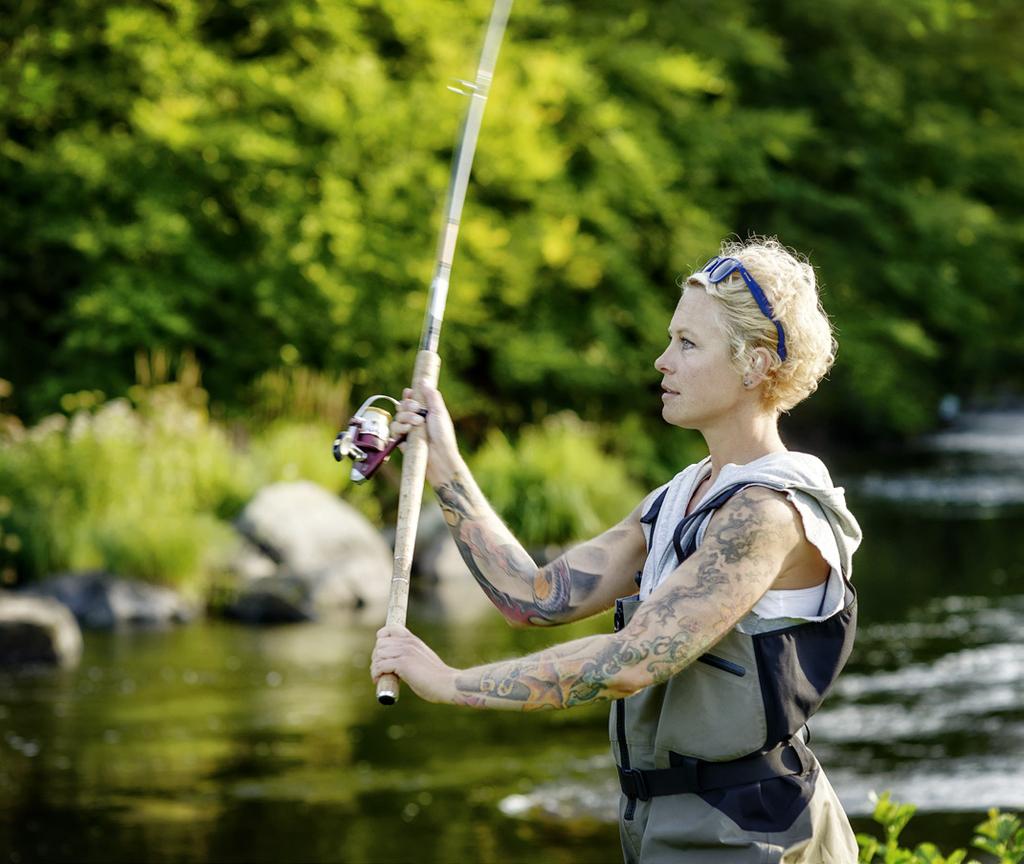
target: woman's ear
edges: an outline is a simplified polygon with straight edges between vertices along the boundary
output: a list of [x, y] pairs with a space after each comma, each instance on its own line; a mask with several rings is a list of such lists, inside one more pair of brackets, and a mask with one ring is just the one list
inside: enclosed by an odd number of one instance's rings
[[771, 364], [771, 359], [766, 349], [762, 348], [757, 348], [753, 350], [747, 373], [743, 377], [744, 386], [750, 387], [754, 387], [767, 377], [767, 372]]

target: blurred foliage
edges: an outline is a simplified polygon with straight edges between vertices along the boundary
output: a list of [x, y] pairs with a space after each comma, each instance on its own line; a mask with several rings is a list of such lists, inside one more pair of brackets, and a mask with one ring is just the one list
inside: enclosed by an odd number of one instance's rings
[[297, 366], [269, 370], [258, 377], [251, 387], [245, 401], [244, 421], [246, 426], [260, 428], [283, 419], [324, 424], [334, 429], [346, 423], [351, 413], [349, 397], [351, 388], [349, 380], [343, 376], [333, 376], [305, 367]]
[[[336, 428], [322, 420], [280, 417], [252, 430], [235, 427], [210, 416], [197, 362], [188, 353], [173, 363], [164, 352], [136, 357], [139, 382], [128, 389], [132, 397], [107, 401], [93, 390], [68, 395], [63, 402], [72, 415], [54, 414], [27, 429], [11, 415], [0, 417], [0, 583], [22, 583], [67, 569], [104, 568], [117, 574], [201, 591], [230, 552], [233, 537], [229, 523], [259, 488], [270, 483], [309, 480], [343, 497], [377, 525], [392, 519], [397, 502], [398, 469], [390, 465], [371, 483], [357, 486], [348, 480], [348, 464], [339, 466], [328, 453]], [[646, 492], [630, 479], [625, 459], [615, 453], [608, 434], [566, 412], [524, 428], [513, 443], [496, 430], [470, 460], [477, 478], [516, 536], [532, 546], [593, 537], [626, 515]], [[298, 377], [307, 391], [321, 392], [323, 381], [313, 372]], [[278, 371], [276, 381], [287, 381], [290, 373]]]
[[122, 575], [178, 584], [195, 577], [204, 556], [228, 536], [217, 525], [216, 515], [229, 515], [254, 491], [253, 480], [231, 446], [223, 430], [209, 423], [204, 407], [190, 402], [168, 384], [147, 393], [135, 410], [125, 399], [112, 400], [93, 410], [79, 408], [68, 423], [63, 415], [53, 415], [20, 435], [8, 434], [0, 444], [0, 486], [11, 503], [0, 522], [4, 534], [20, 537], [21, 544], [5, 561], [5, 581], [21, 580], [67, 569], [106, 567]]
[[[958, 849], [944, 857], [933, 843], [921, 843], [912, 850], [899, 846], [899, 837], [917, 809], [915, 805], [901, 803], [891, 800], [890, 793], [885, 792], [877, 800], [873, 818], [885, 831], [885, 841], [868, 834], [857, 834], [860, 864], [951, 864], [963, 864], [968, 853], [965, 849]], [[1024, 832], [1019, 817], [990, 808], [987, 820], [976, 826], [972, 845], [992, 855], [998, 864], [1018, 864], [1024, 857]], [[969, 864], [978, 864], [977, 859], [970, 859]]]
[[1002, 813], [993, 808], [988, 810], [988, 819], [976, 827], [976, 835], [972, 842], [973, 846], [995, 856], [1000, 864], [1019, 864], [1024, 858], [1024, 828], [1019, 817]]
[[[517, 0], [497, 70], [464, 217], [442, 344], [447, 399], [470, 443], [567, 408], [589, 420], [622, 423], [666, 453], [656, 419], [658, 375], [652, 370], [683, 273], [712, 253], [728, 231], [774, 233], [817, 263], [842, 347], [832, 379], [792, 420], [845, 434], [909, 434], [929, 426], [942, 393], [980, 398], [1023, 389], [1024, 307], [1019, 298], [1024, 254], [1024, 74], [1016, 60], [1024, 26], [1016, 0], [843, 0], [825, 5], [803, 0], [580, 4]], [[137, 349], [195, 350], [215, 401], [243, 412], [254, 380], [281, 365], [321, 370], [357, 397], [400, 390], [411, 370], [456, 128], [465, 103], [443, 86], [454, 76], [470, 78], [489, 1], [168, 0], [157, 3], [25, 0], [0, 17], [0, 321], [0, 373], [14, 384], [13, 412], [29, 422], [53, 411], [67, 393], [125, 394]]]
[[639, 503], [645, 492], [630, 479], [621, 460], [602, 450], [596, 431], [568, 412], [548, 417], [540, 426], [524, 428], [514, 445], [499, 431], [493, 430], [470, 462], [472, 472], [491, 503], [522, 543], [533, 546], [592, 538], [623, 518]]
[[210, 416], [197, 362], [187, 354], [173, 364], [163, 352], [137, 357], [136, 368], [142, 382], [129, 387], [130, 397], [106, 401], [92, 390], [66, 396], [63, 402], [72, 415], [54, 414], [27, 429], [8, 415], [0, 425], [0, 583], [27, 582], [59, 571], [103, 568], [117, 574], [200, 591], [208, 574], [228, 552], [234, 536], [228, 523], [260, 487], [272, 482], [309, 479], [335, 492], [346, 491], [346, 499], [371, 519], [380, 522], [380, 506], [371, 488], [348, 489], [347, 475], [328, 454], [335, 427], [307, 420], [278, 420], [248, 436], [231, 434], [228, 427]]

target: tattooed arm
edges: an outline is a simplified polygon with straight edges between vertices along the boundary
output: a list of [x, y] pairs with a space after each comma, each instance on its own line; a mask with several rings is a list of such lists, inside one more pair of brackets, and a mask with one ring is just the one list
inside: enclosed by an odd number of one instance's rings
[[468, 568], [489, 599], [513, 625], [553, 625], [583, 618], [609, 608], [617, 598], [632, 593], [635, 587], [634, 575], [643, 564], [646, 548], [639, 520], [641, 514], [639, 506], [620, 523], [594, 539], [575, 547], [545, 566], [539, 567], [514, 537], [491, 507], [464, 464], [448, 479], [434, 488], [454, 539]]
[[740, 491], [713, 515], [702, 544], [639, 608], [628, 626], [619, 633], [587, 637], [523, 657], [460, 671], [446, 666], [419, 640], [403, 628], [383, 628], [370, 674], [394, 671], [426, 699], [483, 708], [513, 710], [564, 708], [588, 702], [618, 698], [665, 680], [684, 669], [725, 635], [753, 606], [797, 555], [804, 540], [797, 513], [780, 493], [756, 486]]
[[[586, 617], [609, 608], [617, 598], [634, 592], [634, 575], [642, 566], [647, 551], [640, 523], [639, 505], [625, 520], [594, 539], [574, 548], [542, 568], [537, 565], [499, 518], [477, 485], [458, 452], [453, 426], [440, 394], [433, 388], [423, 390], [429, 412], [426, 424], [430, 450], [427, 478], [433, 487], [453, 537], [471, 574], [495, 606], [513, 626], [544, 626], [564, 623]], [[392, 434], [402, 434], [425, 421], [417, 414], [408, 389], [392, 424]]]

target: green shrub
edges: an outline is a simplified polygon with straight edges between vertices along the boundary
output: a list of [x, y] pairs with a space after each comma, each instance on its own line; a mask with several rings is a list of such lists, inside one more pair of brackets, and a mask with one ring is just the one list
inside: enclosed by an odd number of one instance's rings
[[[873, 815], [874, 820], [883, 827], [885, 834], [884, 842], [871, 835], [862, 833], [857, 835], [860, 864], [960, 864], [966, 860], [967, 851], [959, 848], [944, 857], [933, 843], [923, 843], [911, 850], [901, 847], [898, 841], [901, 833], [916, 811], [916, 806], [909, 804], [902, 804], [891, 800], [887, 791], [879, 797]], [[988, 814], [988, 819], [976, 826], [972, 845], [996, 857], [998, 864], [1018, 864], [1024, 857], [1024, 830], [1018, 817], [991, 809]], [[974, 858], [967, 864], [979, 864]]]
[[[338, 466], [329, 451], [337, 429], [322, 420], [279, 418], [263, 423], [272, 412], [266, 405], [257, 421], [258, 430], [244, 445], [233, 439], [224, 426], [211, 418], [196, 362], [188, 354], [180, 358], [172, 381], [170, 360], [162, 351], [137, 357], [132, 398], [103, 402], [103, 394], [90, 391], [67, 395], [61, 402], [72, 416], [52, 415], [26, 431], [18, 422], [0, 422], [0, 583], [26, 582], [63, 570], [106, 569], [119, 575], [198, 590], [212, 561], [221, 560], [232, 536], [228, 523], [260, 487], [277, 481], [310, 480], [334, 492], [346, 491], [346, 498], [372, 520], [381, 519], [377, 494], [371, 486], [349, 488], [348, 466]], [[301, 414], [315, 413], [331, 382], [308, 376], [281, 376], [276, 385], [283, 410], [288, 392], [307, 394], [297, 403]]]
[[155, 517], [151, 514], [121, 512], [93, 528], [91, 538], [103, 567], [113, 573], [156, 583], [171, 584], [197, 595], [201, 594], [202, 583], [197, 577], [205, 573], [207, 565], [228, 551], [233, 541], [233, 532], [228, 524], [207, 513], [167, 513]]
[[235, 510], [253, 493], [255, 476], [233, 447], [225, 431], [211, 422], [195, 394], [177, 385], [163, 385], [135, 392], [136, 406], [121, 398], [91, 409], [79, 408], [69, 420], [57, 414], [18, 436], [7, 435], [0, 443], [0, 483], [9, 502], [0, 525], [5, 534], [19, 537], [18, 549], [5, 560], [8, 581], [23, 581], [66, 569], [107, 568], [122, 575], [179, 585], [196, 576], [214, 540], [226, 537], [215, 516]]
[[561, 413], [536, 426], [524, 428], [514, 444], [498, 430], [491, 432], [480, 450], [469, 460], [475, 477], [487, 497], [520, 541], [529, 545], [564, 542], [592, 537], [624, 517], [642, 498], [644, 491], [629, 478], [622, 462], [601, 449], [597, 431], [570, 413]]
[[[0, 570], [5, 582], [30, 581], [58, 571], [103, 568], [122, 575], [194, 590], [205, 584], [231, 537], [228, 523], [259, 488], [275, 482], [309, 480], [345, 498], [378, 525], [392, 506], [400, 463], [389, 466], [371, 483], [359, 487], [348, 480], [349, 466], [336, 464], [329, 451], [338, 428], [316, 415], [337, 383], [300, 375], [265, 378], [261, 386], [275, 388], [279, 401], [260, 410], [252, 428], [233, 436], [210, 415], [196, 362], [185, 355], [171, 381], [171, 363], [163, 353], [138, 358], [133, 398], [108, 401], [93, 391], [69, 395], [64, 401], [72, 416], [55, 415], [27, 430], [14, 423], [0, 432]], [[563, 413], [538, 426], [525, 428], [514, 444], [494, 430], [471, 461], [481, 486], [520, 539], [528, 545], [562, 543], [595, 535], [623, 517], [645, 492], [630, 479], [624, 463], [602, 446], [601, 431]], [[298, 416], [284, 416], [291, 391], [307, 393], [296, 401]]]
[[997, 809], [993, 808], [988, 811], [988, 819], [975, 828], [976, 835], [971, 843], [976, 847], [997, 857], [1000, 864], [1017, 864], [1024, 859], [1024, 828], [1016, 815], [1000, 813]]

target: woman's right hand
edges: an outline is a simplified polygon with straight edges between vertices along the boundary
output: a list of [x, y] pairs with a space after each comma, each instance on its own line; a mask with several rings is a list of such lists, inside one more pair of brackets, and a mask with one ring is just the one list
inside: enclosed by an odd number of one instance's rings
[[[412, 388], [405, 389], [389, 429], [392, 438], [408, 434], [414, 428], [426, 425], [429, 450], [427, 480], [435, 487], [447, 481], [455, 472], [460, 459], [454, 426], [441, 394], [437, 389], [424, 384], [421, 389], [426, 405], [414, 400]], [[420, 412], [425, 406], [427, 412], [426, 418]], [[405, 442], [398, 446], [404, 452]]]

